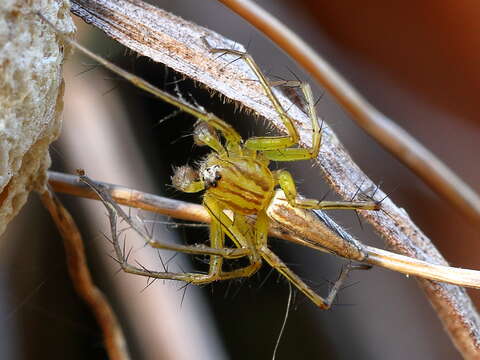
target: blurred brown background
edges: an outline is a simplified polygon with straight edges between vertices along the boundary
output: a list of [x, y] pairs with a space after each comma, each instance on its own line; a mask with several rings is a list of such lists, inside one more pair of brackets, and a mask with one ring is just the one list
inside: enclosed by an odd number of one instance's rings
[[[480, 192], [478, 165], [480, 132], [476, 111], [480, 75], [477, 64], [480, 56], [480, 5], [473, 1], [425, 1], [419, 2], [271, 0], [258, 2], [296, 31], [345, 76], [374, 105], [416, 137]], [[156, 283], [142, 291], [146, 281], [121, 273], [113, 277], [114, 263], [108, 258], [109, 248], [101, 236], [108, 222], [99, 204], [64, 197], [82, 227], [96, 279], [113, 300], [127, 331], [134, 359], [270, 359], [285, 310], [288, 290], [285, 282], [266, 268], [250, 280], [187, 290], [183, 306], [181, 285]], [[158, 126], [157, 121], [174, 110], [98, 69], [83, 73], [89, 60], [82, 59], [68, 69], [64, 136], [52, 152], [55, 169], [70, 172], [82, 166], [94, 178], [185, 199], [167, 186], [172, 166], [194, 161], [204, 150], [193, 149], [189, 135], [193, 119], [180, 115]], [[337, 306], [329, 312], [320, 311], [298, 294], [277, 358], [316, 359], [453, 359], [460, 358], [413, 279], [379, 269], [353, 274], [349, 286], [340, 293]], [[3, 246], [0, 279], [0, 315], [4, 319], [0, 341], [0, 359], [104, 359], [100, 333], [88, 310], [73, 292], [64, 265], [62, 244], [34, 195], [29, 205], [10, 227]], [[359, 129], [327, 93], [318, 104], [318, 112], [331, 125], [359, 165], [412, 217], [454, 266], [479, 269], [479, 224], [469, 223]], [[246, 23], [214, 0], [163, 1], [153, 2], [160, 7], [219, 32], [243, 44], [250, 44], [249, 51], [269, 76], [292, 77], [291, 71], [308, 81], [307, 75]], [[282, 258], [323, 293], [337, 276], [341, 260], [272, 240], [272, 244]], [[162, 86], [178, 79], [172, 73], [144, 59], [124, 56], [124, 50], [80, 22], [80, 41], [130, 70]], [[216, 103], [186, 81], [181, 83], [181, 92], [190, 94], [202, 105], [234, 124], [245, 136], [264, 131], [226, 105]], [[328, 190], [308, 163], [297, 163], [292, 168], [303, 193], [320, 198]], [[367, 229], [360, 227], [354, 213], [336, 212], [332, 216], [363, 241], [382, 248], [382, 241]], [[208, 231], [162, 229], [160, 236], [175, 236], [181, 241], [205, 241]], [[474, 299], [480, 299], [478, 292], [470, 291]], [[198, 195], [187, 199], [199, 202]]]

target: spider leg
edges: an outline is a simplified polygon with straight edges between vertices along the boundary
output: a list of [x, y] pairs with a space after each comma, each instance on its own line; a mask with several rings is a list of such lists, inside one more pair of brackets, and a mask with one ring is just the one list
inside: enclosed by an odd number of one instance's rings
[[256, 224], [256, 231], [255, 238], [256, 242], [255, 246], [258, 248], [262, 247], [267, 245], [268, 236], [269, 224], [269, 219], [265, 210], [262, 210], [264, 211], [260, 211], [257, 215]]
[[[128, 256], [119, 244], [118, 236], [113, 236], [113, 241], [117, 259], [116, 259], [123, 271], [132, 274], [158, 279], [182, 281], [195, 285], [203, 285], [217, 281], [250, 276], [262, 265], [257, 255], [249, 258], [257, 259], [245, 267], [226, 272], [222, 270], [223, 258], [221, 255], [210, 255], [210, 264], [208, 274], [197, 273], [193, 272], [186, 272], [182, 273], [163, 271], [154, 271], [142, 266], [134, 266], [128, 262]], [[223, 248], [224, 236], [220, 222], [213, 220], [211, 226], [210, 238], [211, 240], [211, 246], [220, 250]]]
[[299, 143], [299, 134], [295, 127], [293, 120], [287, 113], [274, 93], [268, 81], [265, 76], [251, 56], [247, 53], [233, 49], [215, 48], [211, 47], [207, 40], [203, 38], [204, 43], [210, 52], [236, 55], [243, 59], [255, 74], [269, 99], [277, 112], [285, 127], [288, 135], [284, 136], [276, 136], [254, 137], [250, 138], [245, 141], [245, 147], [251, 150], [263, 151], [266, 157], [271, 160], [284, 161], [292, 161], [312, 158], [316, 157], [319, 151], [321, 139], [320, 127], [318, 121], [315, 109], [315, 105], [310, 86], [306, 83], [301, 83], [300, 86], [307, 103], [308, 111], [312, 126], [312, 147], [307, 149], [299, 148], [288, 148]]
[[207, 284], [218, 280], [216, 276], [212, 276], [211, 274], [205, 274], [189, 272], [181, 273], [168, 272], [158, 271], [153, 271], [143, 267], [134, 266], [130, 264], [123, 258], [119, 263], [123, 271], [131, 274], [143, 276], [151, 278], [168, 280], [183, 281], [191, 284], [198, 285]]
[[[113, 236], [113, 240], [118, 262], [123, 270], [128, 273], [154, 278], [162, 279], [183, 281], [191, 284], [198, 285], [206, 284], [217, 281], [242, 277], [248, 277], [258, 270], [261, 265], [260, 257], [252, 252], [251, 248], [241, 248], [248, 252], [250, 264], [244, 267], [230, 271], [223, 271], [222, 268], [224, 256], [218, 255], [213, 255], [210, 253], [202, 253], [210, 255], [209, 271], [208, 274], [193, 273], [193, 272], [180, 273], [152, 271], [143, 267], [134, 266], [128, 263], [128, 257], [121, 248], [117, 236]], [[212, 249], [225, 250], [224, 244], [225, 228], [227, 227], [218, 220], [226, 221], [227, 216], [221, 210], [216, 202], [210, 200], [206, 207], [212, 216], [212, 220], [210, 228], [210, 244]], [[235, 226], [229, 225], [228, 229], [231, 236], [235, 238], [234, 242], [238, 245], [245, 244], [249, 242]], [[190, 251], [180, 251], [182, 252], [192, 254]], [[239, 237], [242, 240], [238, 241]]]
[[[165, 243], [152, 239], [136, 221], [125, 213], [122, 208], [115, 203], [109, 194], [84, 175], [80, 175], [80, 179], [93, 189], [98, 195], [103, 204], [108, 211], [112, 237], [117, 260], [124, 272], [153, 278], [183, 281], [194, 284], [204, 284], [219, 280], [229, 279], [239, 277], [247, 277], [254, 273], [261, 265], [261, 259], [255, 252], [253, 247], [248, 245], [253, 242], [243, 236], [242, 232], [237, 229], [219, 207], [217, 202], [205, 195], [204, 203], [212, 218], [210, 237], [211, 246], [197, 245], [190, 246], [186, 245]], [[127, 222], [146, 242], [149, 246], [194, 255], [210, 255], [210, 268], [208, 274], [192, 273], [178, 273], [153, 271], [145, 268], [132, 265], [128, 262], [128, 257], [122, 249], [118, 238], [117, 221], [118, 215]], [[223, 258], [238, 258], [248, 256], [250, 261], [250, 265], [230, 272], [222, 272], [222, 266]], [[225, 231], [233, 239], [238, 248], [224, 248], [224, 241]]]
[[300, 88], [306, 101], [307, 113], [311, 122], [312, 130], [312, 143], [310, 148], [289, 148], [264, 151], [264, 155], [270, 160], [277, 161], [292, 161], [312, 159], [317, 157], [320, 149], [321, 141], [321, 129], [316, 112], [315, 103], [310, 85], [305, 82], [297, 82]]
[[232, 126], [222, 120], [213, 114], [209, 113], [202, 108], [190, 104], [184, 100], [174, 96], [162, 90], [141, 78], [126, 71], [109, 61], [97, 55], [81, 45], [69, 36], [64, 34], [41, 14], [37, 13], [47, 24], [53, 28], [60, 37], [67, 43], [76, 49], [105, 67], [114, 73], [136, 86], [158, 98], [168, 103], [210, 125], [217, 130], [222, 133], [228, 143], [228, 147], [241, 154], [240, 144], [242, 143], [242, 139]]
[[289, 172], [285, 170], [280, 170], [273, 173], [277, 182], [283, 191], [290, 205], [294, 207], [309, 209], [319, 209], [323, 210], [340, 209], [367, 210], [380, 210], [380, 203], [375, 201], [321, 201], [314, 199], [303, 198], [298, 195], [295, 183], [293, 178]]
[[[114, 201], [108, 192], [85, 175], [81, 174], [79, 177], [81, 181], [88, 185], [92, 189], [95, 191], [108, 212], [112, 236], [116, 238], [117, 230], [117, 219], [119, 215], [127, 224], [145, 240], [148, 245], [154, 248], [158, 248], [167, 250], [180, 252], [195, 255], [218, 255], [223, 257], [232, 259], [247, 256], [251, 251], [247, 248], [239, 248], [235, 249], [227, 248], [214, 248], [199, 244], [197, 245], [187, 245], [175, 244], [154, 240], [135, 219], [127, 215], [123, 209]], [[120, 250], [117, 254], [122, 254]], [[122, 256], [118, 256], [119, 260]]]
[[236, 214], [233, 222], [224, 212], [217, 202], [208, 195], [204, 197], [204, 205], [211, 217], [210, 245], [215, 248], [224, 249], [224, 238], [226, 233], [229, 237], [239, 249], [247, 249], [251, 252], [248, 256], [250, 264], [244, 267], [229, 271], [222, 271], [223, 258], [218, 256], [211, 256], [210, 265], [210, 271], [215, 271], [219, 278], [217, 279], [222, 280], [243, 277], [248, 277], [255, 273], [261, 266], [261, 258], [257, 253], [255, 249], [255, 242], [252, 230], [252, 225], [247, 223], [244, 216]]
[[261, 255], [267, 262], [271, 266], [278, 271], [303, 293], [316, 305], [322, 309], [329, 309], [342, 285], [347, 278], [350, 271], [358, 269], [365, 269], [369, 268], [362, 265], [355, 266], [350, 264], [343, 268], [338, 279], [333, 285], [328, 294], [325, 298], [319, 295], [312, 289], [282, 261], [279, 257], [266, 247], [259, 249]]
[[[229, 279], [241, 277], [247, 277], [251, 275], [250, 272], [251, 265], [244, 268], [234, 270], [229, 272], [225, 272], [222, 270], [223, 262], [223, 257], [216, 255], [210, 256], [209, 273], [210, 274], [215, 277], [219, 280]], [[222, 223], [218, 219], [222, 218], [219, 216], [220, 212], [219, 207], [212, 204], [209, 205], [208, 210], [212, 215], [212, 222], [210, 228], [210, 243], [211, 247], [216, 248], [224, 248], [224, 242], [225, 234], [222, 228]], [[216, 211], [215, 215], [212, 214], [212, 211]], [[236, 243], [238, 247], [239, 244]]]
[[[165, 271], [155, 271], [147, 269], [146, 267], [133, 265], [128, 262], [128, 254], [122, 248], [119, 243], [118, 234], [116, 234], [116, 227], [112, 225], [112, 239], [117, 259], [116, 260], [119, 264], [124, 272], [151, 278], [181, 281], [196, 285], [206, 284], [217, 281], [241, 277], [248, 277], [256, 271], [261, 264], [259, 261], [253, 262], [249, 265], [245, 267], [228, 272], [222, 271], [223, 257], [220, 255], [212, 255], [211, 251], [203, 253], [194, 248], [195, 252], [189, 251], [193, 249], [185, 249], [188, 251], [178, 251], [184, 253], [210, 255], [210, 262], [208, 274], [189, 272], [180, 273]], [[224, 250], [224, 234], [221, 224], [213, 218], [210, 230], [210, 236], [211, 248], [220, 250]], [[245, 249], [247, 254], [251, 259], [250, 249]]]
[[[213, 218], [210, 227], [210, 246], [214, 248], [224, 248], [224, 234], [222, 230], [219, 222], [214, 219]], [[211, 255], [210, 257], [209, 270], [209, 274], [219, 274], [222, 272], [223, 260], [222, 256], [215, 255]]]

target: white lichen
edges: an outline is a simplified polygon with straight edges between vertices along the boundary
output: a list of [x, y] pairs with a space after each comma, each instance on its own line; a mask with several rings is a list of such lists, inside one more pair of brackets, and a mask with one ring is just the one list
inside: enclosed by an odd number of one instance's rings
[[64, 32], [73, 33], [74, 26], [69, 13], [69, 2], [65, 0], [46, 0], [36, 1], [14, 0], [1, 0], [0, 5], [0, 234], [4, 232], [7, 224], [19, 211], [26, 201], [29, 193], [33, 189], [41, 190], [45, 186], [46, 171], [50, 164], [48, 150], [49, 144], [58, 137], [61, 126], [60, 117], [63, 106], [62, 100], [63, 86], [61, 67], [64, 56], [64, 46], [53, 30], [47, 26], [36, 13], [40, 12]]

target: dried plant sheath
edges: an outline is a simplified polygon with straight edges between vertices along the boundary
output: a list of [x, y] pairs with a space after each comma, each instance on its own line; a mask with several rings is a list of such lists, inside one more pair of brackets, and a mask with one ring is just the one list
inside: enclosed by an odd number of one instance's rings
[[408, 257], [365, 245], [358, 241], [338, 225], [322, 211], [315, 210], [311, 211], [292, 207], [285, 198], [283, 192], [278, 190], [273, 201], [267, 211], [269, 218], [277, 223], [282, 230], [282, 238], [317, 250], [329, 252], [344, 258], [378, 266], [405, 274], [427, 279], [450, 283], [466, 287], [480, 289], [480, 271], [450, 267], [451, 266], [438, 265], [419, 260], [412, 257]]
[[326, 249], [329, 252], [345, 258], [362, 262], [366, 260], [368, 256], [364, 250], [364, 246], [352, 237], [337, 225], [327, 216], [321, 211], [309, 211], [304, 209], [292, 207], [285, 198], [283, 191], [277, 190], [275, 196], [266, 212], [270, 219], [276, 221], [278, 225], [284, 229], [288, 229], [291, 236], [289, 240], [298, 242], [302, 245], [311, 247], [321, 251]]
[[[278, 129], [282, 129], [276, 111], [271, 108], [260, 87], [254, 82], [242, 79], [248, 78], [248, 72], [241, 62], [236, 62], [225, 68], [224, 66], [230, 58], [212, 58], [200, 40], [202, 36], [206, 36], [212, 45], [218, 47], [233, 47], [234, 43], [209, 30], [185, 21], [163, 11], [136, 0], [125, 1], [121, 0], [102, 1], [75, 1], [72, 11], [131, 49], [154, 60], [162, 63], [237, 102], [244, 108], [261, 116]], [[480, 340], [480, 320], [470, 300], [463, 289], [451, 285], [419, 280], [420, 284], [428, 296], [457, 347], [466, 358], [473, 358], [479, 356]], [[404, 211], [396, 206], [387, 198], [382, 204], [385, 213], [362, 213], [385, 240], [388, 247], [401, 254], [435, 264], [449, 265], [428, 239], [416, 226]], [[357, 191], [358, 184], [363, 184], [365, 189], [375, 186], [361, 171], [352, 160], [329, 127], [324, 126], [321, 150], [316, 162], [320, 166], [327, 181], [342, 197], [347, 198]], [[303, 145], [309, 145], [310, 134], [309, 121], [303, 112], [292, 106], [289, 112], [295, 119]], [[283, 104], [288, 104], [288, 100], [279, 95]], [[385, 195], [378, 191], [377, 200]]]

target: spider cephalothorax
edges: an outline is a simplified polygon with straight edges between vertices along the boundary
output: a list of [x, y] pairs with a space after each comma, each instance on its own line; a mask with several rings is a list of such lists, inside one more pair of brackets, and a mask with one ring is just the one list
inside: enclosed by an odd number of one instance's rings
[[[265, 161], [260, 161], [249, 156], [234, 154], [211, 152], [200, 164], [198, 171], [191, 169], [187, 171], [184, 167], [177, 168], [171, 182], [178, 189], [184, 191], [192, 190], [198, 191], [202, 184], [206, 196], [218, 201], [225, 208], [244, 215], [256, 214], [267, 207], [273, 195], [275, 180], [272, 173], [268, 168]], [[191, 176], [185, 176], [188, 174], [195, 175]]]
[[206, 159], [204, 166], [205, 170], [200, 170], [207, 187], [208, 185], [208, 174], [213, 171], [215, 173], [212, 185], [206, 189], [206, 195], [221, 203], [223, 207], [244, 215], [251, 214], [256, 214], [267, 207], [273, 195], [274, 181], [272, 174], [268, 168], [262, 163], [249, 157], [241, 156], [229, 156], [213, 154]]

